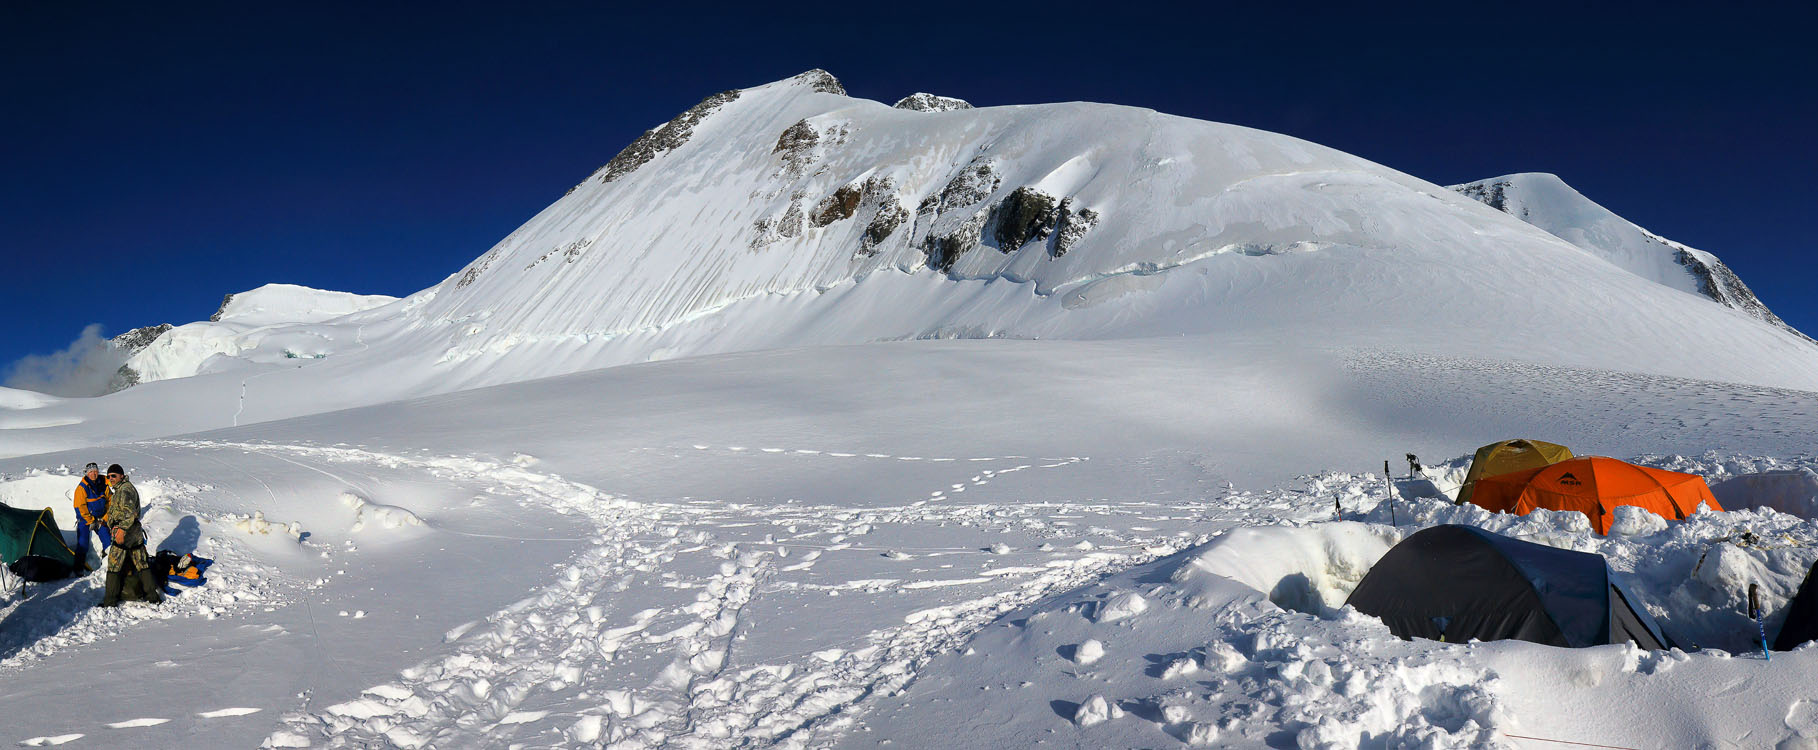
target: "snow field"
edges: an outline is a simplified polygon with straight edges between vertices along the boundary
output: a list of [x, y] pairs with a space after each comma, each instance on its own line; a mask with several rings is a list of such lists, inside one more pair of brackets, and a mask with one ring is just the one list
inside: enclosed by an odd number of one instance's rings
[[[272, 700], [268, 682], [322, 680], [316, 669], [344, 680], [368, 651], [399, 650], [394, 637], [380, 637], [363, 647], [344, 640], [375, 620], [409, 637], [410, 623], [398, 621], [397, 604], [374, 607], [383, 599], [366, 599], [365, 608], [340, 609], [344, 625], [334, 624], [335, 609], [324, 604], [368, 591], [372, 573], [410, 559], [399, 551], [462, 533], [444, 493], [436, 507], [449, 528], [436, 528], [404, 508], [360, 501], [357, 493], [407, 497], [412, 480], [395, 478], [398, 469], [436, 473], [442, 480], [462, 482], [465, 461], [419, 462], [382, 456], [364, 462], [357, 474], [340, 465], [361, 454], [337, 448], [330, 460], [313, 451], [260, 444], [169, 440], [115, 449], [133, 455], [130, 464], [146, 508], [145, 523], [155, 543], [213, 558], [206, 586], [179, 591], [159, 607], [130, 603], [112, 611], [92, 608], [100, 598], [101, 572], [69, 583], [35, 585], [0, 606], [5, 638], [0, 644], [0, 674], [32, 669], [61, 670], [93, 649], [125, 637], [141, 643], [144, 656], [169, 655], [150, 666], [154, 674], [205, 697]], [[241, 719], [232, 727], [202, 728], [283, 708], [282, 703], [200, 706], [187, 717], [167, 715], [101, 729], [175, 732], [170, 737], [201, 731], [240, 737], [245, 747], [255, 745], [268, 733]], [[60, 468], [0, 483], [0, 495], [63, 493], [77, 479]], [[272, 678], [265, 669], [245, 669], [247, 661], [266, 667], [296, 659], [298, 646], [312, 651], [313, 668], [287, 667], [283, 678]], [[158, 476], [159, 470], [174, 467], [189, 477], [212, 469], [219, 485], [190, 484]], [[53, 745], [93, 734], [85, 731], [49, 733], [34, 739]], [[252, 456], [289, 470], [247, 472]], [[223, 620], [223, 627], [201, 641], [192, 640], [208, 629], [194, 620]], [[52, 711], [44, 719], [81, 724], [81, 717]], [[279, 522], [264, 521], [266, 507], [290, 520]], [[251, 514], [220, 512], [223, 507], [256, 507]], [[226, 676], [220, 670], [222, 657], [237, 663]], [[231, 686], [251, 680], [253, 689], [236, 692]], [[388, 526], [382, 519], [417, 518]], [[484, 491], [491, 478], [470, 485]], [[311, 476], [332, 481], [312, 486]]]
[[[1760, 663], [1742, 642], [1684, 660], [1651, 656], [1392, 642], [1374, 622], [1335, 611], [1371, 556], [1418, 526], [1453, 519], [1610, 554], [1618, 570], [1668, 566], [1649, 601], [1683, 590], [1694, 604], [1684, 622], [1706, 646], [1732, 637], [1732, 581], [1797, 568], [1801, 548], [1713, 550], [1695, 578], [1698, 546], [1743, 527], [1802, 540], [1803, 520], [1751, 510], [1665, 526], [1633, 517], [1612, 540], [1595, 539], [1565, 514], [1480, 518], [1437, 499], [1401, 501], [1391, 530], [1379, 470], [1383, 455], [1455, 456], [1498, 436], [1553, 437], [1584, 452], [1619, 455], [1724, 445], [1724, 453], [1643, 458], [1713, 478], [1812, 465], [1795, 438], [1816, 426], [1811, 394], [1547, 366], [1352, 350], [1285, 352], [1267, 340], [1186, 338], [1112, 342], [923, 342], [673, 361], [113, 448], [143, 485], [180, 481], [206, 488], [180, 508], [223, 545], [218, 566], [258, 566], [284, 600], [203, 617], [94, 625], [95, 649], [64, 642], [40, 656], [0, 664], [23, 675], [84, 673], [123, 658], [193, 696], [154, 717], [168, 724], [114, 730], [58, 713], [70, 696], [0, 692], [24, 717], [17, 739], [122, 733], [152, 744], [196, 738], [223, 745], [824, 746], [942, 738], [933, 727], [952, 727], [948, 744], [1135, 746], [1406, 742], [1439, 747], [1539, 736], [1639, 748], [1701, 737], [1732, 743], [1764, 726], [1794, 737], [1803, 651]], [[1608, 726], [1562, 725], [1545, 703], [1562, 679]], [[1756, 671], [1717, 711], [1685, 711], [1686, 697], [1741, 668]], [[7, 460], [9, 478], [90, 460], [86, 453]], [[1625, 716], [1620, 696], [1676, 707], [1674, 723]], [[423, 520], [387, 529], [365, 510], [396, 506]], [[104, 681], [75, 685], [96, 700], [133, 700]], [[1440, 462], [1441, 483], [1404, 494], [1440, 495], [1462, 459]], [[1104, 721], [1082, 727], [1080, 706], [1102, 696]], [[263, 516], [269, 534], [240, 532], [234, 522]], [[1354, 680], [1381, 687], [1366, 696], [1346, 693]], [[229, 706], [261, 711], [204, 720]], [[805, 392], [831, 408], [804, 413]], [[1779, 597], [1797, 582], [1763, 584]]]
[[[379, 742], [407, 747], [500, 737], [554, 737], [626, 747], [715, 746], [762, 737], [791, 747], [846, 725], [841, 713], [872, 693], [895, 691], [914, 676], [912, 666], [937, 644], [956, 645], [960, 638], [1021, 601], [1079, 584], [1131, 558], [1128, 552], [1104, 552], [1082, 541], [1067, 545], [1072, 554], [1030, 550], [1046, 562], [1038, 567], [986, 565], [982, 576], [917, 580], [915, 575], [823, 582], [814, 568], [832, 555], [895, 562], [961, 555], [1002, 555], [1002, 541], [973, 547], [877, 546], [857, 541], [915, 524], [944, 523], [1057, 531], [1071, 535], [1072, 519], [1090, 519], [1099, 508], [1046, 503], [1034, 508], [928, 506], [928, 500], [864, 511], [799, 505], [768, 508], [588, 502], [598, 490], [547, 480], [518, 487], [527, 494], [598, 521], [597, 546], [561, 572], [551, 587], [485, 619], [449, 632], [455, 654], [402, 672], [399, 680], [370, 688], [361, 697], [313, 714], [286, 717], [288, 727], [266, 738], [270, 747], [325, 738], [330, 746], [358, 746]], [[841, 647], [794, 654], [778, 663], [734, 663], [731, 645], [750, 629], [778, 622], [793, 630], [802, 603], [773, 604], [757, 624], [745, 612], [759, 589], [784, 598], [892, 595], [982, 585], [1002, 591], [958, 603], [908, 611], [895, 625], [853, 631]], [[814, 449], [757, 449], [751, 454], [961, 465], [975, 483], [1024, 471], [1073, 467], [1084, 458], [1037, 460], [1020, 456], [972, 458], [848, 454]], [[639, 581], [695, 595], [631, 613], [627, 624], [615, 625], [611, 617]], [[599, 691], [600, 676], [616, 673], [655, 675], [614, 688]], [[721, 529], [721, 534], [674, 531], [687, 527]], [[585, 674], [596, 689], [574, 690]], [[1138, 545], [1137, 556], [1154, 555], [1147, 545]], [[1062, 516], [1052, 528], [1038, 518]], [[516, 469], [493, 471], [503, 479]]]

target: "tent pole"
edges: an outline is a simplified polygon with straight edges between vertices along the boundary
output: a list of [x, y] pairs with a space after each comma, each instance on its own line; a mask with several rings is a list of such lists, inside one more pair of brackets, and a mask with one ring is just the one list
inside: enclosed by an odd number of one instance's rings
[[1384, 464], [1385, 482], [1388, 491], [1387, 500], [1391, 514], [1392, 525], [1398, 526], [1394, 502], [1395, 500], [1395, 492], [1393, 487], [1392, 478], [1389, 461], [1385, 460]]

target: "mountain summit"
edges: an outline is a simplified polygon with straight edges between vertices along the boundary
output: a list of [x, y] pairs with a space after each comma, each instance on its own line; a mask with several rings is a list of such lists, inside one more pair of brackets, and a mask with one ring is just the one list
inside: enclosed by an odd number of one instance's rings
[[1702, 295], [1718, 303], [1794, 333], [1800, 333], [1775, 315], [1728, 266], [1711, 253], [1694, 249], [1639, 227], [1587, 198], [1552, 173], [1520, 173], [1450, 187], [1454, 190], [1527, 222], [1638, 275], [1664, 285]]

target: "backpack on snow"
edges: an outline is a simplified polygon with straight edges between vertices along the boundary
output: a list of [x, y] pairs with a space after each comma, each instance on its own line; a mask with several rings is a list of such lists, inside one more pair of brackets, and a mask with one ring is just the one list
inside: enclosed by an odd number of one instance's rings
[[203, 573], [213, 561], [190, 554], [181, 554], [168, 550], [160, 549], [152, 562], [152, 569], [155, 577], [160, 586], [172, 584], [188, 587], [196, 587], [206, 583]]

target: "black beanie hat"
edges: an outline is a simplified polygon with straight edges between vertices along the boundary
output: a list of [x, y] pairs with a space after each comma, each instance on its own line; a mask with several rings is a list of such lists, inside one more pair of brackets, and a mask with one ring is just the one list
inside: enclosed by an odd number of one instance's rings
[[111, 464], [108, 469], [108, 474], [118, 474], [124, 476], [125, 472], [121, 465], [117, 464]]

